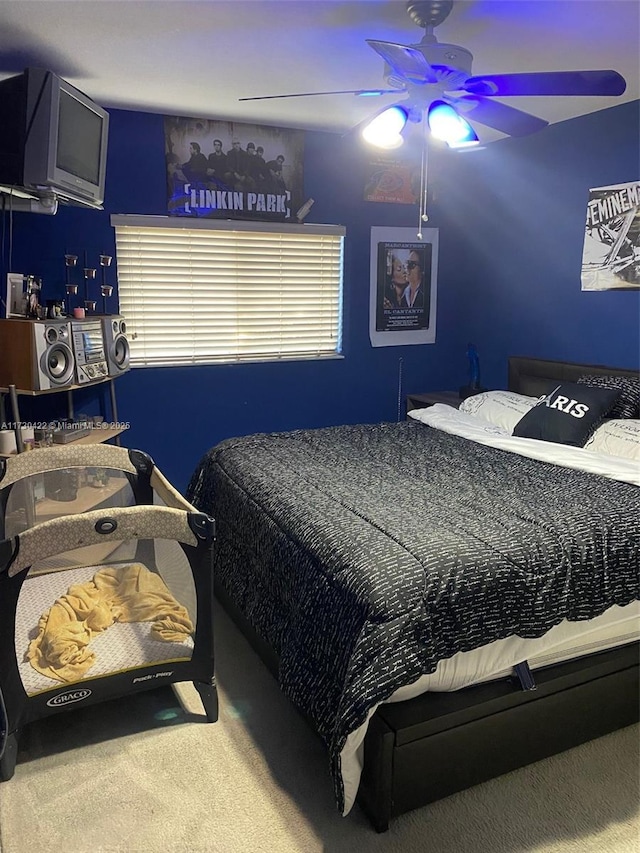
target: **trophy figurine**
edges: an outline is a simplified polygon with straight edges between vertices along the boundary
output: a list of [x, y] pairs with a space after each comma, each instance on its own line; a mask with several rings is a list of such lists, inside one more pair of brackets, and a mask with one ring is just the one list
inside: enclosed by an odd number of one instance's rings
[[468, 369], [468, 384], [459, 388], [459, 395], [461, 399], [465, 399], [469, 397], [487, 390], [481, 386], [480, 377], [480, 369], [479, 358], [476, 346], [470, 342], [467, 347]]

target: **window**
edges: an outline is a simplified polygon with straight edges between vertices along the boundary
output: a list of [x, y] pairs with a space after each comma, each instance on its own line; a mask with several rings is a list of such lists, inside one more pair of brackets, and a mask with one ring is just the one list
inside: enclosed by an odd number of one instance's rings
[[132, 367], [331, 357], [341, 353], [341, 311], [344, 227], [338, 226], [276, 224], [259, 222], [200, 220], [113, 215], [110, 222], [115, 226], [120, 310], [127, 322], [130, 339]]

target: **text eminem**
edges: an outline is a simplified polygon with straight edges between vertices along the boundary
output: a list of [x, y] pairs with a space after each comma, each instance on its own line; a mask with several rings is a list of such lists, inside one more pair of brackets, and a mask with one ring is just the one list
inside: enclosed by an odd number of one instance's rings
[[640, 184], [633, 184], [601, 197], [595, 198], [588, 202], [586, 227], [595, 227], [601, 223], [605, 223], [624, 215], [636, 208], [640, 202]]
[[232, 191], [226, 190], [215, 190], [192, 188], [190, 184], [184, 184], [184, 191], [186, 198], [184, 208], [186, 213], [190, 213], [196, 210], [220, 210], [257, 212], [283, 215], [288, 218], [291, 214], [290, 205], [290, 191], [280, 194]]

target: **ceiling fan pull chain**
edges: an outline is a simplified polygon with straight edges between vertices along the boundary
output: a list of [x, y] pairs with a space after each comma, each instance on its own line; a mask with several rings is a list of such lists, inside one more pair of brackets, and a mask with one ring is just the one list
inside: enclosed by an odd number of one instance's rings
[[422, 224], [428, 222], [427, 205], [427, 199], [428, 187], [427, 183], [428, 161], [428, 152], [429, 142], [426, 119], [426, 111], [424, 111], [422, 121], [422, 134], [423, 144], [422, 151], [421, 174], [419, 200], [419, 217], [417, 238], [422, 240], [423, 236], [422, 231]]

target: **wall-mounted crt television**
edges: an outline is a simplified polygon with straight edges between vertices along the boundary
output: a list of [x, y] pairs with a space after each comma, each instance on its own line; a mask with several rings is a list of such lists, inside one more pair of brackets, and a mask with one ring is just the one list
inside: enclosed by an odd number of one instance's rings
[[109, 116], [107, 112], [82, 92], [52, 72], [37, 68], [27, 68], [23, 73], [0, 81], [0, 186], [22, 188], [35, 194], [54, 193], [60, 200], [100, 208], [104, 199]]

